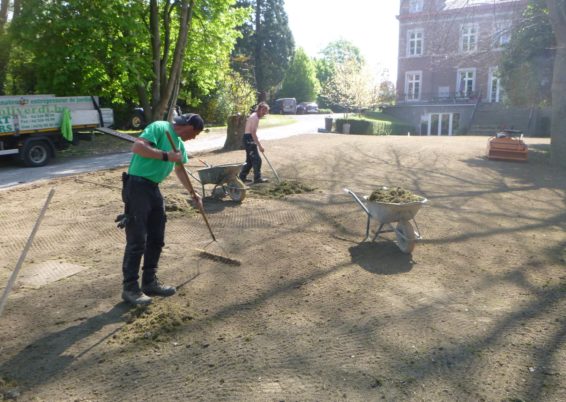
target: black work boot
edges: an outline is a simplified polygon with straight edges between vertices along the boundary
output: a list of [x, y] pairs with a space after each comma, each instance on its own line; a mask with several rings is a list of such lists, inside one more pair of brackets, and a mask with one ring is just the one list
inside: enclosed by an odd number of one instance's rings
[[145, 294], [149, 296], [159, 296], [168, 297], [173, 295], [177, 292], [175, 287], [162, 284], [156, 277], [153, 281], [146, 284], [142, 284], [142, 289]]
[[252, 183], [257, 184], [265, 183], [269, 182], [269, 180], [265, 178], [261, 177], [253, 180], [255, 181]]
[[137, 306], [143, 306], [151, 304], [152, 299], [142, 292], [139, 287], [137, 283], [135, 285], [129, 286], [124, 286], [122, 294], [122, 299], [126, 302], [132, 305]]

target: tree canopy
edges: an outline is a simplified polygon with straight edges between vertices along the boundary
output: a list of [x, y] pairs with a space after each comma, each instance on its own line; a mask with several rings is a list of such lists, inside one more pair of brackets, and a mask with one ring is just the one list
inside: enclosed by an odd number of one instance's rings
[[289, 27], [283, 0], [238, 0], [239, 7], [253, 8], [253, 16], [240, 28], [242, 35], [238, 41], [233, 54], [234, 67], [240, 71], [243, 75], [251, 78], [258, 91], [258, 100], [265, 100], [268, 94], [272, 92], [282, 81], [288, 68], [295, 49], [294, 39]]
[[500, 62], [499, 71], [507, 98], [511, 104], [527, 106], [551, 104], [551, 86], [555, 49], [555, 40], [549, 17], [548, 8], [543, 0], [531, 0], [523, 13], [522, 17], [514, 28], [509, 42], [506, 47]]
[[347, 111], [356, 111], [360, 112], [361, 110], [375, 107], [379, 102], [379, 85], [377, 85], [368, 67], [364, 65], [360, 67], [357, 63], [355, 59], [351, 59], [337, 65], [334, 75], [324, 86], [321, 93], [321, 97], [327, 100], [329, 103], [337, 105], [343, 108]]
[[287, 72], [278, 96], [281, 97], [295, 97], [299, 102], [316, 100], [318, 93], [320, 89], [320, 85], [316, 76], [316, 71], [314, 63], [308, 56], [302, 48], [298, 48], [295, 53], [290, 66]]
[[[15, 88], [20, 91], [54, 93], [59, 95], [98, 94], [115, 103], [133, 100], [143, 106], [149, 121], [158, 119], [177, 98], [180, 84], [205, 93], [215, 87], [218, 79], [228, 67], [229, 55], [239, 33], [235, 28], [245, 19], [245, 10], [232, 7], [235, 0], [221, 0], [139, 1], [119, 0], [104, 2], [87, 0], [63, 1], [21, 0], [21, 14], [11, 23], [12, 47], [18, 59], [12, 56], [9, 68]], [[26, 65], [24, 71], [32, 76], [33, 88], [17, 88], [21, 65]], [[190, 90], [180, 94], [186, 98], [191, 98]]]

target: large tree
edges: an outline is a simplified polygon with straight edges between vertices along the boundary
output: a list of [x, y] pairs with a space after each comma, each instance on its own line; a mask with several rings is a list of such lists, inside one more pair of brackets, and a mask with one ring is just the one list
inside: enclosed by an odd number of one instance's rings
[[555, 39], [550, 22], [548, 9], [544, 0], [530, 0], [520, 19], [513, 29], [510, 41], [505, 47], [499, 66], [499, 71], [508, 101], [514, 105], [531, 106], [548, 105], [551, 101], [551, 86], [555, 49]]
[[5, 94], [6, 77], [7, 73], [7, 67], [9, 63], [11, 52], [11, 37], [8, 32], [9, 20], [11, 15], [12, 19], [19, 17], [21, 6], [21, 0], [0, 0], [0, 49], [3, 49], [0, 53], [0, 95]]
[[284, 0], [238, 0], [239, 7], [253, 8], [253, 16], [241, 27], [242, 37], [238, 41], [233, 53], [234, 67], [240, 71], [244, 76], [249, 76], [258, 90], [258, 100], [262, 101], [281, 83], [289, 66], [295, 47], [294, 40], [288, 24], [288, 18], [284, 6]]
[[85, 94], [98, 94], [118, 102], [128, 99], [137, 99], [144, 108], [148, 122], [162, 118], [169, 106], [175, 103], [180, 85], [188, 78], [205, 89], [214, 87], [219, 74], [228, 63], [228, 57], [238, 34], [235, 27], [245, 19], [241, 10], [235, 10], [232, 6], [235, 0], [214, 0], [142, 1], [118, 0], [106, 2], [84, 0], [64, 1], [22, 0], [22, 14], [11, 26], [18, 44], [31, 55], [37, 81], [36, 92], [47, 92], [62, 95]]
[[563, 95], [566, 93], [566, 0], [546, 0], [550, 14], [550, 18], [556, 41], [556, 50], [552, 88], [552, 111], [551, 134], [551, 158], [553, 163], [566, 167], [566, 96]]
[[363, 109], [373, 108], [379, 104], [379, 85], [375, 82], [374, 77], [369, 68], [365, 65], [360, 66], [354, 59], [350, 59], [338, 65], [337, 63], [335, 72], [331, 79], [324, 85], [320, 96], [328, 102], [343, 108], [347, 111], [356, 111], [360, 114]]
[[[335, 89], [341, 86], [335, 76], [340, 71], [350, 70], [358, 72], [364, 67], [365, 61], [359, 48], [351, 42], [343, 39], [329, 43], [320, 53], [321, 57], [316, 60], [316, 75], [320, 84], [323, 89], [319, 96], [318, 101], [321, 106], [335, 109], [343, 107], [342, 103], [350, 103], [345, 101], [349, 96], [342, 97], [335, 93]], [[339, 100], [337, 103], [333, 100]], [[329, 92], [333, 92], [332, 96]]]
[[279, 97], [295, 97], [299, 102], [316, 100], [320, 87], [316, 74], [314, 63], [308, 56], [302, 48], [298, 48], [296, 51], [279, 92]]

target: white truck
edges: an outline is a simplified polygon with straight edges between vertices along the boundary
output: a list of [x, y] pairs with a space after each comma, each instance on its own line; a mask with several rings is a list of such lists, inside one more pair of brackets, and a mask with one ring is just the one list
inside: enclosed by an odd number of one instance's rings
[[[0, 96], [0, 156], [17, 156], [26, 166], [35, 167], [44, 166], [55, 156], [56, 150], [66, 149], [71, 143], [76, 143], [78, 139], [78, 132], [91, 131], [101, 127], [111, 127], [113, 123], [113, 110], [108, 108], [100, 108], [98, 96], [83, 96], [57, 97], [53, 95], [24, 95], [22, 96]], [[68, 116], [72, 130], [71, 138], [65, 138], [62, 133], [62, 124], [68, 124]]]

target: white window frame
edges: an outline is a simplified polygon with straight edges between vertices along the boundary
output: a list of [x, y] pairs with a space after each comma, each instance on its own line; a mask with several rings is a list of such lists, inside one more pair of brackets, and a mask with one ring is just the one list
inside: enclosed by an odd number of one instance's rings
[[[422, 87], [422, 71], [405, 71], [405, 101], [418, 101], [421, 99]], [[415, 84], [418, 84], [416, 91], [415, 88]], [[414, 78], [418, 75], [418, 79]]]
[[[476, 84], [476, 68], [463, 68], [457, 70], [456, 87], [456, 93], [462, 96], [467, 97], [471, 95], [471, 94], [475, 92]], [[471, 93], [467, 93], [462, 91], [462, 87], [467, 88], [467, 85], [462, 85], [462, 82], [464, 81], [468, 82], [470, 79], [472, 83], [471, 87]], [[466, 76], [462, 81], [462, 74], [466, 74], [466, 75], [470, 74], [471, 72], [471, 77]]]
[[494, 49], [501, 49], [510, 42], [512, 33], [511, 32], [512, 24], [512, 20], [501, 20], [495, 22], [494, 27], [494, 32], [492, 40], [492, 45]]
[[[488, 77], [488, 101], [492, 103], [498, 103], [502, 102], [504, 94], [501, 85], [501, 80], [498, 74], [498, 67], [490, 67]], [[493, 89], [493, 85], [496, 84], [497, 86], [494, 96]]]
[[412, 13], [422, 12], [424, 7], [424, 1], [422, 0], [409, 0], [409, 12]]
[[[411, 29], [407, 31], [407, 38], [406, 57], [418, 57], [424, 55], [424, 33], [423, 29]], [[414, 46], [412, 47], [412, 43]]]
[[[429, 113], [425, 116], [424, 120], [427, 124], [427, 130], [426, 135], [430, 136], [435, 135], [440, 136], [444, 135], [451, 136], [454, 134], [454, 118], [456, 113], [440, 112], [434, 113]], [[442, 124], [444, 116], [448, 116], [448, 125], [446, 134], [442, 134], [442, 130], [443, 126]], [[438, 117], [438, 123], [437, 132], [432, 132], [432, 125], [433, 115]]]
[[450, 86], [439, 86], [438, 89], [438, 98], [442, 99], [449, 98], [450, 96]]
[[460, 52], [469, 53], [477, 51], [478, 46], [479, 32], [479, 25], [476, 23], [469, 23], [465, 24], [462, 24], [460, 30], [460, 39], [459, 44]]

